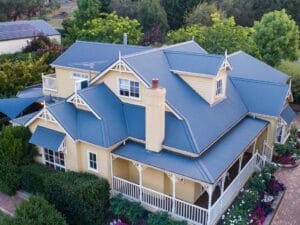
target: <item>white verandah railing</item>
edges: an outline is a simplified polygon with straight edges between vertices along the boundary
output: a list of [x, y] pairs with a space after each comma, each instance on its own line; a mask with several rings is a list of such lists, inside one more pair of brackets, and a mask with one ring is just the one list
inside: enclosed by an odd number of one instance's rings
[[271, 162], [272, 161], [273, 151], [273, 146], [271, 146], [266, 142], [268, 141], [264, 141], [262, 156], [265, 156], [267, 161]]
[[54, 74], [42, 75], [43, 89], [43, 90], [52, 91], [57, 91], [56, 76], [55, 72]]
[[225, 211], [230, 205], [241, 189], [245, 184], [249, 178], [255, 171], [263, 168], [265, 164], [266, 159], [257, 153], [253, 155], [253, 156], [242, 169], [239, 174], [226, 189], [219, 198], [212, 206], [209, 210], [178, 199], [174, 199], [170, 196], [144, 187], [113, 175], [112, 188], [113, 192], [121, 193], [127, 197], [140, 202], [144, 205], [146, 205], [156, 209], [166, 211], [170, 213], [174, 216], [188, 221], [194, 224], [209, 225], [215, 224], [221, 217]]
[[174, 199], [170, 196], [144, 187], [140, 187], [139, 185], [118, 177], [113, 176], [113, 180], [112, 184], [113, 188], [112, 187], [113, 191], [122, 193], [125, 196], [130, 198], [134, 200], [140, 201], [144, 205], [149, 206], [156, 209], [166, 211], [177, 217], [190, 221], [190, 222], [205, 225], [207, 224], [207, 220], [208, 214], [207, 209], [183, 201], [178, 199]]

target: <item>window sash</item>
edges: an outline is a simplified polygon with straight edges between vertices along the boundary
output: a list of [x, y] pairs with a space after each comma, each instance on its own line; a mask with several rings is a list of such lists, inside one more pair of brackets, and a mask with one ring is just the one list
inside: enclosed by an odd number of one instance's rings
[[139, 82], [127, 80], [128, 79], [119, 79], [119, 94], [122, 96], [135, 98], [139, 98], [140, 96], [139, 91], [140, 93]]
[[221, 79], [222, 80], [217, 80], [216, 87], [216, 96], [218, 96], [222, 95], [223, 91], [223, 80]]
[[63, 152], [55, 152], [51, 150], [47, 149], [44, 149], [44, 161], [45, 165], [46, 165], [57, 170], [64, 171], [65, 171], [65, 157]]
[[97, 155], [95, 153], [89, 152], [89, 159], [88, 166], [89, 164], [89, 169], [97, 171], [98, 170], [97, 161]]

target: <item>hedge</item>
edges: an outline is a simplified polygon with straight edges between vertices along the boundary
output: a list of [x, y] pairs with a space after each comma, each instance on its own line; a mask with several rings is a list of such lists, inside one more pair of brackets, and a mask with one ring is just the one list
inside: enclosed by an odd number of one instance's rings
[[29, 201], [23, 201], [20, 206], [18, 206], [16, 210], [15, 217], [11, 218], [7, 218], [0, 224], [5, 225], [67, 225], [67, 224], [64, 218], [61, 213], [60, 213], [51, 205], [43, 198], [40, 196], [34, 196], [30, 197]]
[[168, 214], [169, 213], [163, 212], [157, 212], [159, 213], [150, 214], [147, 221], [149, 225], [185, 225], [187, 224], [186, 221], [178, 221], [172, 220]]
[[108, 207], [109, 197], [109, 185], [107, 181], [96, 176], [87, 173], [65, 172], [59, 172], [45, 168], [45, 166], [34, 164], [22, 168], [21, 179], [22, 188], [27, 191], [34, 193], [40, 193], [59, 211], [66, 217], [66, 220], [69, 225], [87, 225], [91, 224], [100, 225], [103, 221]]

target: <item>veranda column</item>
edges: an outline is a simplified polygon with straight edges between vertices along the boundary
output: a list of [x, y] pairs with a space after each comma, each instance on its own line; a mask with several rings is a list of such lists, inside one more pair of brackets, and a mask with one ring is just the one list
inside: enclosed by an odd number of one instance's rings
[[253, 157], [256, 151], [257, 138], [256, 138], [253, 146], [252, 153], [252, 157]]
[[142, 203], [142, 178], [143, 180], [142, 173], [142, 165], [140, 164], [138, 164], [139, 178], [139, 191], [140, 189], [139, 194], [139, 198]]
[[[239, 169], [238, 169], [238, 173], [240, 173], [242, 167], [243, 155], [244, 155], [244, 153], [242, 154], [241, 157], [239, 158]], [[239, 175], [239, 174], [238, 175]]]
[[208, 194], [208, 218], [207, 225], [210, 225], [212, 220], [210, 210], [211, 212], [212, 198], [213, 190], [213, 186], [211, 185], [209, 185], [207, 190]]
[[174, 215], [175, 211], [175, 207], [176, 201], [175, 203], [176, 197], [176, 178], [175, 174], [172, 174], [172, 212]]

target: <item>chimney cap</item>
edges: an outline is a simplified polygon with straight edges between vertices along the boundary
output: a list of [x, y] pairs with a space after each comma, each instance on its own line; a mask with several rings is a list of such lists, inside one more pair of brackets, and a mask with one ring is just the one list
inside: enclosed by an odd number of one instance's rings
[[152, 88], [156, 89], [157, 88], [159, 87], [159, 79], [157, 78], [153, 78], [152, 81]]

